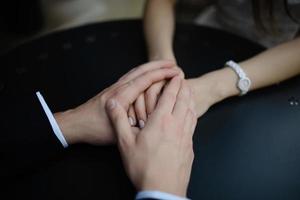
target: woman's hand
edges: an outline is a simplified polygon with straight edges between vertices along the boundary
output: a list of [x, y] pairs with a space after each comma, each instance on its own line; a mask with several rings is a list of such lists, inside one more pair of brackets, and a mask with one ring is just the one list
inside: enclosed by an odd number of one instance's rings
[[136, 117], [137, 124], [140, 128], [144, 127], [148, 117], [153, 111], [155, 107], [158, 100], [160, 94], [166, 82], [167, 81], [163, 80], [159, 82], [154, 84], [148, 89], [138, 97], [133, 106], [133, 108], [129, 114]]
[[[134, 126], [138, 126], [142, 129], [144, 127], [148, 117], [154, 110], [158, 101], [158, 99], [163, 89], [166, 84], [166, 80], [161, 81], [154, 84], [150, 87], [143, 93], [139, 96], [135, 102], [130, 108], [128, 112], [129, 120], [131, 125]], [[173, 66], [176, 67], [180, 72], [180, 77], [184, 79], [184, 74], [182, 70], [177, 66]]]
[[155, 107], [158, 100], [160, 94], [166, 82], [167, 81], [163, 80], [154, 84], [137, 98], [137, 100], [130, 107], [128, 112], [129, 120], [129, 121], [132, 126], [137, 126], [141, 128], [143, 128], [144, 127], [148, 117], [153, 111]]

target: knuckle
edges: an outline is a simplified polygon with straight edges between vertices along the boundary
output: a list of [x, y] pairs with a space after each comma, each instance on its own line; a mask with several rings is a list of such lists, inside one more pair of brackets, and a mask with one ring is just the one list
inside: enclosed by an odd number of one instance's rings
[[117, 91], [116, 92], [113, 96], [115, 100], [121, 103], [123, 102], [125, 98], [124, 99], [124, 95], [122, 91], [119, 90]]
[[183, 78], [185, 77], [185, 75], [182, 69], [178, 67], [179, 72], [179, 76]]
[[117, 122], [119, 119], [119, 114], [118, 109], [112, 109], [114, 110], [110, 110], [110, 117], [112, 121]]
[[127, 111], [128, 111], [128, 107], [129, 107], [128, 103], [126, 101], [126, 96], [123, 95], [125, 94], [115, 94], [113, 98], [114, 98], [117, 103], [118, 101], [119, 106], [126, 110]]
[[107, 101], [108, 97], [105, 93], [104, 93], [100, 95], [99, 98], [100, 104], [105, 105]]

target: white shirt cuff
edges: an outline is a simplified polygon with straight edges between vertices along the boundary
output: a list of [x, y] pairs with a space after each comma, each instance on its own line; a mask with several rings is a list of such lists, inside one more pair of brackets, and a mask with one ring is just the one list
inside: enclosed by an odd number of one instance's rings
[[68, 144], [62, 132], [57, 123], [57, 122], [54, 117], [53, 114], [49, 108], [43, 97], [40, 93], [41, 92], [36, 92], [36, 94], [41, 104], [50, 123], [54, 133], [65, 149], [66, 148], [68, 147]]
[[139, 192], [136, 196], [136, 200], [144, 199], [149, 198], [157, 199], [162, 200], [189, 200], [189, 199], [182, 197], [181, 197], [167, 193], [158, 191], [143, 191]]

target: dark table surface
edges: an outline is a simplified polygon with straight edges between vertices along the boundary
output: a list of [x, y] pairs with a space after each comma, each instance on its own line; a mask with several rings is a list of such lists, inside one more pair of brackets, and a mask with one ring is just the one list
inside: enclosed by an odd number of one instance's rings
[[[294, 104], [300, 99], [300, 76], [281, 84], [251, 93], [244, 97], [234, 97], [216, 105], [199, 119], [194, 138], [195, 157], [188, 194], [189, 198], [202, 200], [207, 199], [250, 200], [281, 199], [300, 200], [300, 106]], [[141, 21], [132, 21], [119, 21], [95, 24], [55, 33], [25, 44], [0, 57], [0, 97], [9, 96], [16, 98], [20, 95], [41, 91], [53, 112], [60, 111], [81, 104], [115, 81], [129, 69], [147, 61]], [[49, 163], [49, 165], [14, 182], [11, 189], [11, 195], [24, 199], [123, 199], [133, 199], [135, 192], [124, 172], [116, 147], [94, 147], [86, 145], [77, 145], [67, 149], [65, 153]], [[248, 58], [264, 50], [261, 46], [239, 37], [221, 31], [199, 26], [179, 24], [176, 31], [175, 44], [176, 58], [188, 77], [195, 77], [223, 66], [224, 62], [230, 59], [238, 61]]]

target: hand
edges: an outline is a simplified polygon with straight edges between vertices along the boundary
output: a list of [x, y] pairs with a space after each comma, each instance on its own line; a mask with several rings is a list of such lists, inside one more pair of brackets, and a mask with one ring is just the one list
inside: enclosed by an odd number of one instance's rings
[[[130, 108], [128, 112], [129, 119], [131, 123], [132, 126], [138, 125], [141, 129], [142, 128], [144, 127], [148, 117], [154, 110], [158, 100], [159, 96], [167, 82], [166, 83], [166, 79], [161, 81], [154, 84], [148, 89], [138, 97], [134, 104]], [[184, 74], [181, 68], [177, 67], [180, 72], [180, 77], [184, 79]]]
[[118, 97], [112, 96], [107, 105], [107, 112], [116, 131], [117, 135], [117, 140], [122, 157], [129, 177], [138, 190], [156, 190], [170, 193], [181, 196], [186, 196], [186, 192], [190, 176], [192, 164], [194, 156], [193, 149], [192, 138], [196, 124], [196, 117], [193, 111], [194, 104], [192, 98], [190, 90], [186, 83], [177, 76], [173, 78], [165, 88], [160, 98], [156, 107], [148, 119], [147, 123], [143, 129], [135, 127], [131, 127], [127, 118], [127, 109], [122, 106]]
[[[133, 126], [138, 126], [141, 128], [143, 128], [148, 117], [153, 111], [156, 105], [159, 96], [162, 90], [166, 83], [166, 79], [161, 81], [154, 84], [146, 91], [140, 95], [132, 106], [130, 106], [128, 113], [130, 124]], [[169, 51], [157, 52], [156, 50], [153, 56], [150, 52], [149, 59], [151, 61], [164, 60], [168, 60], [172, 61], [176, 64], [176, 59], [173, 51], [171, 50]], [[181, 70], [181, 75], [184, 79], [184, 74]], [[176, 65], [173, 66], [176, 67]]]
[[128, 110], [129, 106], [135, 101], [138, 95], [146, 90], [150, 86], [156, 82], [165, 79], [170, 78], [180, 73], [176, 68], [171, 68], [175, 63], [168, 61], [156, 61], [145, 64], [131, 71], [123, 76], [120, 80], [85, 103], [74, 109], [69, 110], [65, 112], [57, 113], [56, 112], [55, 117], [68, 143], [70, 144], [82, 142], [92, 144], [109, 144], [113, 143], [115, 139], [115, 135], [108, 117], [105, 111], [105, 105], [108, 99], [109, 99], [113, 96], [118, 98], [119, 102], [123, 107], [124, 109]]

